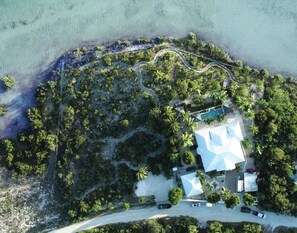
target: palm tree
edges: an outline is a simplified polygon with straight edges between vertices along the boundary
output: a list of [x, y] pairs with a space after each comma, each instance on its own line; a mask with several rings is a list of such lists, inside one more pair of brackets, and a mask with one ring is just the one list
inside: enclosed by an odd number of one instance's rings
[[171, 106], [166, 106], [165, 109], [164, 115], [165, 115], [170, 122], [171, 122], [173, 121], [175, 116], [175, 112], [173, 111], [173, 107]]
[[144, 167], [141, 167], [136, 174], [137, 178], [139, 181], [144, 179], [147, 178], [148, 174], [148, 169], [145, 165]]
[[170, 129], [171, 129], [173, 133], [177, 133], [181, 127], [179, 123], [175, 121], [173, 121], [170, 125]]
[[202, 186], [204, 186], [204, 185], [206, 181], [205, 177], [202, 171], [201, 170], [197, 170], [196, 175], [196, 177], [198, 177], [200, 181]]
[[190, 113], [186, 111], [187, 112], [183, 112], [182, 115], [183, 121], [186, 123], [184, 124], [188, 124], [188, 122], [189, 122], [191, 118]]
[[181, 135], [182, 143], [182, 147], [192, 146], [193, 144], [193, 135], [188, 133], [189, 132], [186, 132]]
[[228, 95], [226, 90], [222, 90], [220, 93], [220, 98], [222, 102], [228, 99]]
[[191, 131], [194, 131], [198, 126], [197, 122], [194, 122], [194, 119], [192, 118], [191, 117], [187, 123], [187, 125]]
[[194, 118], [191, 116], [189, 112], [184, 112], [182, 116], [183, 118], [184, 123], [193, 131], [197, 128], [197, 124], [198, 123], [194, 122]]
[[259, 133], [259, 129], [258, 126], [257, 126], [253, 124], [253, 126], [252, 124], [249, 128], [249, 130], [254, 136], [258, 134]]
[[247, 117], [251, 120], [253, 120], [255, 118], [255, 114], [254, 110], [248, 109], [247, 113], [246, 114]]
[[220, 192], [221, 195], [223, 200], [224, 200], [230, 196], [230, 190], [225, 188], [224, 186]]

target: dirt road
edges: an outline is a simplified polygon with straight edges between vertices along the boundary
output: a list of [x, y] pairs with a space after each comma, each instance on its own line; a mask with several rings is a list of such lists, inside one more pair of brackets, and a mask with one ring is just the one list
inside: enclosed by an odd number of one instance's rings
[[228, 222], [237, 222], [246, 221], [253, 222], [269, 226], [273, 229], [278, 226], [282, 225], [290, 227], [297, 227], [297, 218], [288, 216], [280, 215], [270, 212], [264, 212], [268, 215], [266, 219], [262, 219], [251, 214], [243, 213], [240, 212], [240, 208], [239, 206], [233, 209], [227, 209], [222, 205], [218, 204], [212, 208], [208, 208], [204, 206], [198, 207], [191, 207], [189, 202], [183, 202], [176, 206], [170, 209], [160, 210], [155, 206], [150, 208], [135, 210], [131, 210], [95, 218], [68, 226], [67, 227], [52, 231], [54, 233], [69, 233], [76, 232], [94, 227], [113, 223], [134, 221], [146, 219], [151, 219], [163, 217], [172, 216], [186, 215], [197, 218], [201, 223], [205, 222], [209, 220], [216, 220]]

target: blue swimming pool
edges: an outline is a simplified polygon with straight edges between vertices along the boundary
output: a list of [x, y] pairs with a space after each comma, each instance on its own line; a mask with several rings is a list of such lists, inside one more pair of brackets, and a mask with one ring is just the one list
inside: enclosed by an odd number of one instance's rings
[[204, 120], [208, 118], [215, 119], [219, 118], [217, 117], [224, 114], [224, 112], [222, 108], [220, 107], [221, 108], [214, 109], [210, 109], [208, 112], [201, 114], [201, 119]]

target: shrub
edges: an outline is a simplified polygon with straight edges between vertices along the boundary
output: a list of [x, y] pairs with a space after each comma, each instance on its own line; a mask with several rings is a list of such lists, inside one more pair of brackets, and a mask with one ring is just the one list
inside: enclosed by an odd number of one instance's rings
[[129, 203], [124, 203], [124, 206], [125, 210], [129, 210], [131, 207]]
[[185, 151], [183, 157], [183, 162], [187, 164], [193, 164], [195, 161], [195, 157], [191, 151]]
[[103, 64], [107, 66], [111, 66], [112, 64], [112, 60], [110, 56], [107, 55], [102, 58]]
[[174, 187], [176, 188], [171, 189], [168, 194], [168, 198], [170, 202], [173, 205], [175, 205], [179, 204], [179, 203], [182, 198], [182, 189], [178, 187]]
[[14, 77], [10, 75], [7, 75], [3, 77], [2, 80], [4, 85], [6, 89], [10, 89], [11, 88], [15, 85], [15, 81]]
[[250, 140], [246, 138], [246, 140], [245, 138], [242, 142], [243, 147], [246, 149], [253, 147], [252, 146], [252, 144]]
[[243, 201], [246, 206], [249, 206], [254, 204], [254, 199], [252, 195], [248, 193], [245, 193], [243, 197]]
[[230, 195], [225, 198], [225, 202], [226, 208], [233, 208], [239, 204], [240, 202], [239, 196], [236, 194], [232, 194]]
[[0, 116], [2, 116], [6, 114], [7, 113], [7, 109], [3, 107], [0, 107]]
[[212, 193], [206, 196], [206, 200], [211, 203], [218, 203], [216, 202], [220, 201], [220, 197], [219, 193], [213, 192], [215, 193]]

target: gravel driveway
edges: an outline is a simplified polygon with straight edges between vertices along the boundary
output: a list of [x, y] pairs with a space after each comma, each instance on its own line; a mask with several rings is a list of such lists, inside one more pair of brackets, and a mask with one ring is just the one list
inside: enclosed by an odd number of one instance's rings
[[149, 172], [147, 178], [143, 180], [138, 182], [137, 186], [138, 188], [135, 192], [136, 195], [140, 197], [141, 196], [146, 196], [155, 195], [155, 200], [156, 202], [160, 202], [167, 201], [168, 199], [168, 191], [174, 187], [173, 180], [174, 179], [166, 179], [165, 176], [161, 175], [156, 176]]

